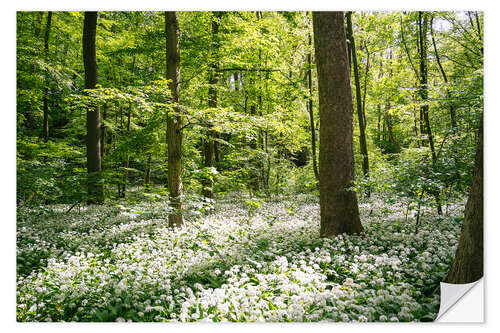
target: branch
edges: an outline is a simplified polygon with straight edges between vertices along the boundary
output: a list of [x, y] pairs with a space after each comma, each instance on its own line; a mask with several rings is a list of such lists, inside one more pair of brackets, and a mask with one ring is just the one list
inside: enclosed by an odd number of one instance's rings
[[[450, 133], [450, 132], [449, 130], [443, 139], [440, 145], [440, 147], [436, 156], [436, 162], [439, 158], [439, 156], [442, 150], [444, 144], [447, 138]], [[435, 163], [434, 161], [433, 165], [433, 167]]]
[[233, 68], [221, 68], [217, 70], [218, 72], [233, 71], [244, 71], [271, 72], [278, 72], [281, 70], [275, 69], [257, 68], [247, 68], [239, 67], [235, 67]]
[[402, 14], [400, 18], [401, 24], [401, 32], [402, 42], [406, 53], [412, 68], [414, 71], [418, 79], [420, 76], [416, 68], [413, 63], [404, 37], [403, 22], [403, 18]]
[[431, 37], [435, 53], [437, 62], [443, 77], [445, 83], [448, 83], [448, 80], [442, 65], [440, 59], [437, 49], [435, 40], [434, 35], [433, 24], [433, 20], [434, 16], [432, 16], [431, 19], [430, 25], [431, 33]]

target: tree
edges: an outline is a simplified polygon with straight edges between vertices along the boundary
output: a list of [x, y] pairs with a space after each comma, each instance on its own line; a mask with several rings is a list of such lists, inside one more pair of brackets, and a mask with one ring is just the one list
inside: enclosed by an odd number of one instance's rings
[[[365, 121], [364, 110], [361, 93], [360, 82], [359, 69], [357, 59], [355, 41], [352, 28], [352, 12], [346, 12], [347, 24], [347, 35], [350, 45], [350, 53], [352, 61], [350, 63], [352, 66], [355, 81], [356, 95], [356, 101], [358, 118], [360, 135], [360, 150], [362, 157], [362, 165], [363, 175], [367, 176], [369, 172], [369, 162], [365, 130], [366, 126]], [[366, 83], [365, 86], [366, 89]]]
[[182, 212], [182, 119], [179, 106], [180, 100], [180, 64], [179, 39], [179, 29], [177, 16], [177, 12], [165, 12], [166, 59], [166, 72], [172, 98], [173, 108], [174, 114], [167, 114], [167, 134], [168, 156], [168, 186], [171, 200], [174, 211], [169, 217], [169, 227], [181, 227], [184, 223]]
[[360, 220], [356, 194], [352, 189], [354, 174], [353, 139], [353, 103], [351, 90], [349, 65], [343, 12], [313, 12], [313, 23], [315, 50], [318, 77], [320, 125], [319, 173], [320, 179], [319, 183], [321, 222], [321, 236], [327, 237], [344, 233], [351, 234], [364, 232]]
[[470, 191], [466, 206], [465, 214], [460, 238], [454, 261], [448, 273], [443, 280], [443, 282], [458, 284], [470, 283], [479, 280], [483, 275], [483, 140], [482, 119], [481, 121], [478, 144], [476, 152], [472, 182]]
[[433, 163], [436, 161], [436, 155], [434, 145], [434, 141], [431, 128], [429, 117], [428, 90], [428, 70], [427, 47], [427, 39], [428, 17], [427, 13], [418, 12], [418, 47], [420, 54], [419, 60], [420, 72], [420, 86], [419, 93], [422, 101], [421, 112], [424, 122], [425, 133], [427, 134]]
[[[43, 136], [45, 141], [47, 141], [49, 136], [49, 132], [48, 105], [49, 82], [46, 76], [46, 86], [44, 90], [43, 105]], [[48, 60], [49, 54], [49, 41], [51, 25], [52, 16], [52, 12], [48, 10], [44, 40], [44, 50], [46, 62]]]
[[[448, 85], [449, 81], [440, 59], [440, 57], [436, 46], [436, 42], [434, 37], [433, 22], [434, 16], [431, 16], [430, 28], [431, 32], [431, 37], [433, 45], [435, 57], [441, 73], [445, 84]], [[451, 95], [450, 90], [448, 86], [446, 86], [446, 96], [449, 101], [450, 117], [451, 129], [455, 132], [457, 127], [456, 114], [455, 107], [451, 100]]]
[[[101, 165], [100, 142], [100, 124], [100, 107], [97, 103], [88, 107], [86, 114], [86, 124], [87, 134], [86, 138], [87, 146], [87, 161], [88, 183], [88, 201], [94, 203], [102, 203], [104, 199], [103, 192], [103, 186], [100, 182]], [[85, 12], [83, 32], [83, 55], [85, 74], [85, 89], [95, 89], [97, 82], [97, 67], [95, 41], [96, 37], [97, 16], [97, 12]]]
[[[222, 12], [214, 12], [211, 20], [212, 34], [212, 57], [210, 66], [208, 96], [209, 98], [208, 104], [210, 108], [217, 108], [217, 94], [218, 72], [219, 65], [218, 54], [219, 43], [218, 39], [219, 25], [219, 21], [222, 16]], [[215, 156], [215, 145], [214, 136], [217, 134], [209, 128], [204, 144], [204, 164], [205, 168], [213, 168]], [[213, 198], [213, 186], [214, 184], [212, 171], [206, 173], [206, 178], [203, 185], [203, 195], [207, 198]]]
[[312, 37], [309, 33], [308, 38], [309, 49], [307, 55], [307, 60], [308, 72], [307, 74], [308, 80], [307, 84], [308, 88], [308, 105], [307, 103], [309, 114], [311, 134], [311, 150], [312, 154], [313, 170], [315, 177], [316, 181], [319, 181], [319, 173], [317, 164], [316, 151], [316, 132], [314, 118], [313, 99], [312, 76], [313, 72], [312, 67]]

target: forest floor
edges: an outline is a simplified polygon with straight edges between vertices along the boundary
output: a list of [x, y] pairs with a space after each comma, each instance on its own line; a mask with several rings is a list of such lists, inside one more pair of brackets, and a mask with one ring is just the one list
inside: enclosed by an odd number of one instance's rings
[[419, 231], [415, 234], [415, 217], [411, 214], [405, 220], [404, 205], [374, 197], [360, 201], [361, 219], [366, 231], [365, 236], [341, 236], [331, 239], [319, 238], [319, 206], [317, 197], [306, 195], [268, 199], [249, 199], [233, 195], [217, 201], [212, 212], [187, 215], [185, 228], [173, 231], [167, 227], [168, 208], [164, 202], [75, 207], [68, 213], [69, 205], [46, 206], [35, 209], [19, 209], [17, 217], [17, 321], [350, 321], [432, 321], [439, 310], [439, 293], [429, 295], [449, 269], [458, 241], [464, 204], [449, 205], [447, 216], [438, 216], [428, 207], [423, 207]]

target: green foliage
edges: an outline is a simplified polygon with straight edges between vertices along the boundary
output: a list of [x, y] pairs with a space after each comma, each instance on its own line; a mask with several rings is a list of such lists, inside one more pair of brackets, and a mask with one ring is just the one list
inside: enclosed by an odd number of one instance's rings
[[19, 204], [26, 205], [34, 205], [42, 203], [59, 202], [69, 202], [82, 200], [85, 192], [83, 186], [86, 179], [85, 172], [82, 168], [84, 157], [83, 153], [71, 145], [64, 141], [56, 141], [42, 142], [38, 139], [33, 137], [26, 137], [17, 139], [17, 200]]
[[[166, 117], [176, 115], [183, 117], [183, 186], [187, 195], [199, 195], [207, 184], [212, 184], [216, 197], [234, 191], [248, 191], [253, 196], [301, 193], [317, 193], [317, 182], [312, 171], [310, 126], [307, 105], [311, 97], [318, 130], [319, 123], [316, 74], [314, 60], [312, 64], [312, 96], [307, 86], [309, 67], [306, 56], [313, 51], [311, 14], [303, 12], [179, 12], [181, 63], [181, 103], [177, 105], [171, 104], [169, 82], [165, 80], [164, 17], [163, 12], [99, 12], [96, 46], [99, 81], [96, 89], [84, 90], [81, 36], [83, 16], [82, 12], [53, 12], [48, 52], [44, 48], [44, 32], [47, 15], [42, 12], [17, 12], [17, 66], [18, 202], [76, 202], [84, 199], [86, 179], [85, 152], [85, 113], [99, 104], [104, 139], [102, 179], [107, 199], [126, 196], [126, 187], [144, 186], [146, 192], [167, 187], [166, 134]], [[427, 38], [429, 99], [421, 100], [419, 78], [413, 69], [418, 67], [417, 26], [418, 12], [354, 12], [353, 20], [363, 102], [371, 173], [362, 177], [358, 122], [354, 119], [356, 187], [360, 196], [373, 192], [386, 192], [412, 202], [436, 192], [444, 201], [464, 195], [470, 182], [475, 143], [483, 106], [482, 33], [482, 14], [470, 12], [445, 12], [423, 13], [432, 19], [436, 51], [429, 32]], [[437, 161], [431, 161], [427, 135], [420, 132], [420, 113], [422, 105], [428, 105]], [[49, 119], [49, 141], [43, 144], [34, 138], [41, 135], [44, 95], [48, 101]], [[208, 136], [214, 137], [217, 153], [213, 167], [206, 167], [203, 148]], [[456, 112], [457, 129], [450, 127], [450, 109]], [[210, 100], [209, 88], [217, 93], [216, 107]], [[439, 55], [448, 83], [444, 80], [435, 52]], [[212, 31], [212, 22], [218, 23], [218, 34]], [[210, 79], [215, 73], [217, 79], [214, 85]], [[131, 200], [140, 200], [131, 192]]]

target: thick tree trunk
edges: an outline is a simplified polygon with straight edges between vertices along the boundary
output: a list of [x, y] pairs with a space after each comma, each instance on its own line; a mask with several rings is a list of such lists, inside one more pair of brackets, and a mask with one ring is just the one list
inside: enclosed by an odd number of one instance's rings
[[168, 155], [168, 186], [172, 205], [174, 209], [173, 213], [169, 215], [169, 227], [182, 227], [184, 224], [184, 219], [182, 213], [182, 119], [178, 105], [180, 102], [180, 71], [179, 30], [177, 16], [177, 12], [165, 12], [166, 55], [166, 69], [167, 79], [170, 80], [169, 86], [172, 97], [172, 103], [177, 104], [174, 108], [175, 114], [171, 114], [167, 116], [167, 133]]
[[313, 23], [315, 50], [318, 78], [320, 121], [321, 119], [319, 159], [321, 228], [320, 233], [322, 237], [334, 236], [344, 233], [351, 234], [364, 232], [360, 220], [356, 192], [351, 189], [354, 177], [353, 136], [353, 104], [350, 80], [350, 75], [343, 12], [313, 12]]
[[[100, 182], [101, 174], [100, 134], [101, 136], [100, 125], [100, 108], [98, 104], [90, 106], [86, 113], [86, 122], [87, 134], [86, 138], [87, 144], [87, 159], [88, 181], [88, 199], [89, 203], [102, 203], [104, 199], [102, 182]], [[83, 55], [85, 74], [85, 89], [94, 89], [97, 83], [97, 68], [95, 42], [97, 21], [97, 12], [85, 12], [83, 34]]]
[[471, 187], [466, 207], [460, 239], [454, 261], [449, 272], [443, 280], [443, 282], [458, 284], [470, 283], [479, 280], [483, 275], [483, 129], [482, 131], [483, 123], [481, 120], [481, 125]]
[[352, 61], [351, 62], [351, 67], [353, 71], [355, 83], [356, 97], [356, 102], [360, 135], [360, 150], [362, 157], [362, 165], [363, 175], [366, 176], [369, 172], [369, 163], [365, 131], [365, 125], [363, 111], [363, 105], [362, 100], [360, 83], [359, 70], [357, 60], [355, 41], [354, 39], [352, 27], [352, 12], [347, 12], [346, 16], [347, 20], [347, 36], [349, 40], [350, 44], [351, 52], [350, 52]]

